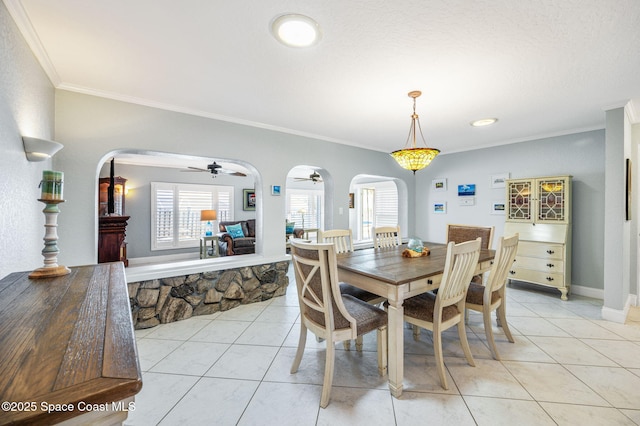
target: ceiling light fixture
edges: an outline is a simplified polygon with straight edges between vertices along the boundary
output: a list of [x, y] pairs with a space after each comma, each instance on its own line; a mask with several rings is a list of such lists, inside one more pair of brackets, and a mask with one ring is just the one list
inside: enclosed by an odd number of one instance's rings
[[471, 126], [475, 127], [479, 127], [488, 126], [493, 124], [497, 122], [499, 120], [496, 118], [486, 118], [482, 119], [476, 120], [470, 123]]
[[315, 45], [320, 40], [321, 36], [320, 28], [316, 21], [306, 16], [298, 14], [286, 14], [276, 17], [271, 24], [271, 31], [276, 40], [285, 45], [291, 47], [309, 47]]
[[[428, 166], [435, 157], [440, 153], [439, 149], [427, 147], [420, 125], [419, 117], [416, 113], [416, 98], [421, 95], [421, 91], [412, 91], [408, 93], [409, 97], [413, 98], [413, 113], [411, 116], [411, 122], [410, 129], [405, 148], [395, 151], [390, 154], [398, 163], [402, 168], [415, 172]], [[417, 147], [416, 142], [416, 123], [425, 148]]]

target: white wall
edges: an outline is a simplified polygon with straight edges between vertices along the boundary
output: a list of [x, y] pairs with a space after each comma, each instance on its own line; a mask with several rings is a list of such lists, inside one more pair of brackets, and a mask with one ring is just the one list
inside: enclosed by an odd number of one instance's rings
[[[445, 230], [447, 223], [460, 223], [496, 226], [494, 244], [503, 233], [505, 217], [490, 214], [492, 200], [505, 200], [505, 189], [492, 189], [490, 185], [490, 175], [508, 172], [512, 178], [546, 176], [565, 174], [573, 176], [573, 253], [572, 264], [573, 284], [596, 289], [603, 289], [604, 253], [604, 179], [605, 175], [604, 154], [604, 131], [593, 131], [466, 152], [440, 156], [422, 173], [417, 174], [416, 193], [417, 206], [416, 221], [417, 236], [429, 241], [442, 242], [446, 241]], [[476, 184], [476, 204], [472, 206], [462, 206], [458, 205], [457, 184]], [[431, 191], [430, 185], [433, 178], [447, 178], [448, 191], [444, 193]], [[432, 203], [437, 200], [448, 201], [448, 214], [432, 214]]]
[[[43, 259], [41, 252], [43, 248], [44, 225], [43, 204], [37, 201], [40, 196], [39, 183], [42, 177], [42, 170], [51, 169], [51, 159], [44, 162], [27, 162], [21, 138], [22, 135], [49, 139], [53, 138], [54, 104], [54, 89], [19, 32], [5, 7], [4, 3], [0, 2], [0, 153], [0, 227], [0, 279], [11, 272], [30, 270], [43, 266]], [[64, 210], [64, 203], [60, 208]]]

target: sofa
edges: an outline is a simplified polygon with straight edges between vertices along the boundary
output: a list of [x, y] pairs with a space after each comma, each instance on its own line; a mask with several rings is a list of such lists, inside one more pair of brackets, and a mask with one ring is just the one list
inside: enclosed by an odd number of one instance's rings
[[[248, 219], [250, 220], [234, 221], [219, 221], [219, 232], [218, 236], [221, 255], [231, 256], [234, 255], [255, 253], [255, 219]], [[238, 225], [242, 232], [242, 236], [236, 235], [234, 239], [234, 233], [227, 229], [228, 226], [234, 227]]]
[[[229, 256], [255, 253], [255, 242], [256, 228], [255, 219], [235, 221], [223, 221], [219, 222], [219, 234], [218, 234], [220, 254], [224, 256]], [[293, 234], [296, 238], [300, 238], [304, 235], [304, 230], [300, 228], [295, 228]], [[241, 235], [235, 231], [241, 230]]]

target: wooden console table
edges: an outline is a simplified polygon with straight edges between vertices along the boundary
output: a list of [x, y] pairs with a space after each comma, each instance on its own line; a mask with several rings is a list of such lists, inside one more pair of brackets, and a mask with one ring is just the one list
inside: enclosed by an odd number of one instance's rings
[[28, 278], [29, 271], [13, 273], [0, 280], [0, 401], [3, 405], [0, 411], [0, 425], [14, 423], [53, 424], [72, 419], [80, 424], [105, 421], [111, 424], [125, 421], [129, 409], [134, 409], [133, 396], [140, 391], [142, 384], [123, 263], [117, 262], [71, 268], [71, 273], [65, 276], [34, 280]]

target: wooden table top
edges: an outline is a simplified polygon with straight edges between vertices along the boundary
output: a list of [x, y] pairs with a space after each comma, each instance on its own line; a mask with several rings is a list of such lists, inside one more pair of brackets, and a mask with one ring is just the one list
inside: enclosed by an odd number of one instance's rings
[[[34, 280], [28, 278], [29, 272], [12, 273], [0, 281], [0, 402], [14, 403], [13, 407], [3, 405], [0, 415], [0, 424], [20, 422], [51, 424], [85, 413], [84, 405], [106, 403], [123, 400], [139, 392], [142, 384], [123, 263], [117, 262], [71, 268], [71, 273], [65, 276]], [[74, 410], [70, 412], [55, 404], [74, 404]], [[45, 409], [52, 405], [61, 409], [48, 414]]]
[[[424, 243], [430, 250], [430, 255], [414, 258], [401, 257], [402, 251], [408, 247], [404, 245], [389, 248], [356, 250], [355, 252], [338, 254], [337, 259], [338, 268], [346, 270], [384, 282], [396, 285], [404, 284], [413, 281], [438, 275], [443, 272], [445, 263], [447, 246], [439, 243]], [[491, 260], [495, 257], [495, 251], [482, 249], [480, 254], [479, 263]]]

